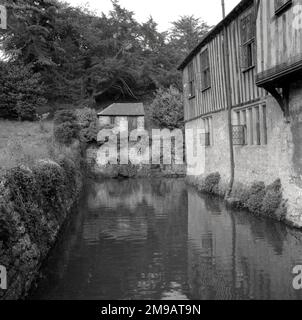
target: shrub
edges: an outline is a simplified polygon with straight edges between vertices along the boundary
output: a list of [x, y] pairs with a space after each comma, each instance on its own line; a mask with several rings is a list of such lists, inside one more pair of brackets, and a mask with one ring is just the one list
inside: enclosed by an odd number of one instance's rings
[[33, 104], [26, 101], [18, 101], [16, 105], [16, 109], [17, 111], [18, 117], [20, 120], [24, 120], [33, 121], [37, 119], [36, 107], [34, 106], [33, 105]]
[[1, 205], [0, 208], [0, 261], [2, 258], [1, 249], [6, 249], [10, 247], [11, 247], [11, 243], [14, 237], [15, 235], [16, 237], [16, 232], [14, 224], [11, 220], [8, 213], [7, 212], [4, 205]]
[[73, 111], [69, 110], [60, 110], [55, 113], [54, 119], [54, 123], [56, 126], [59, 125], [66, 123], [77, 123], [77, 118]]
[[206, 177], [204, 182], [202, 188], [205, 192], [212, 193], [217, 193], [218, 191], [218, 186], [221, 179], [221, 177], [219, 173], [213, 173], [211, 174], [210, 174]]
[[151, 105], [152, 113], [152, 120], [162, 128], [166, 128], [170, 129], [181, 128], [183, 127], [183, 103], [182, 94], [176, 88], [171, 87], [168, 89], [161, 89], [157, 90], [155, 97]]
[[80, 128], [79, 137], [81, 142], [86, 143], [93, 143], [97, 142], [97, 136], [99, 129], [97, 114], [95, 110], [86, 107], [86, 108], [76, 110], [76, 114], [77, 120]]
[[40, 188], [37, 187], [34, 175], [30, 170], [21, 167], [17, 167], [12, 169], [7, 172], [5, 181], [10, 193], [11, 200], [14, 206], [14, 208], [20, 215], [22, 220], [27, 228], [28, 232], [31, 236], [32, 240], [38, 244], [47, 241], [48, 237], [48, 232], [47, 225], [43, 221], [42, 213], [39, 208], [39, 201], [40, 203], [39, 194]]
[[33, 172], [39, 193], [40, 207], [43, 208], [43, 211], [52, 213], [58, 221], [62, 221], [62, 212], [63, 206], [62, 200], [64, 199], [64, 195], [66, 191], [65, 184], [65, 178], [64, 171], [58, 164], [48, 161], [41, 161], [33, 167]]
[[278, 179], [272, 184], [267, 187], [265, 196], [263, 200], [262, 207], [262, 211], [266, 216], [277, 219], [278, 220], [283, 220], [284, 218], [284, 212], [281, 213], [277, 211], [280, 207], [282, 202], [282, 191], [281, 189], [282, 187], [280, 179]]
[[61, 144], [68, 145], [70, 145], [74, 139], [78, 138], [79, 132], [78, 133], [79, 129], [78, 126], [76, 123], [66, 122], [55, 126], [54, 129], [54, 137], [57, 142]]
[[77, 183], [76, 179], [77, 175], [77, 170], [76, 166], [73, 161], [64, 156], [61, 156], [58, 162], [61, 167], [64, 171], [64, 187], [69, 196], [74, 196], [77, 189]]
[[253, 213], [257, 214], [261, 214], [262, 207], [262, 203], [266, 193], [265, 186], [264, 182], [255, 182], [251, 187], [249, 191], [248, 192], [248, 199], [245, 206], [247, 208]]

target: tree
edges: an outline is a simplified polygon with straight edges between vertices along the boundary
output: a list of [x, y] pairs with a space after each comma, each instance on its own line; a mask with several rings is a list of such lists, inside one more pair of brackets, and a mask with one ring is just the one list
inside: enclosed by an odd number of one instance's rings
[[140, 99], [160, 88], [168, 88], [172, 85], [182, 91], [181, 75], [177, 68], [187, 51], [198, 42], [207, 28], [206, 24], [193, 17], [183, 17], [175, 23], [171, 33], [158, 31], [156, 21], [151, 17], [144, 23], [140, 24], [135, 20], [134, 13], [121, 6], [117, 0], [112, 0], [113, 10], [107, 15], [98, 16], [86, 8], [74, 7], [56, 0], [37, 0], [30, 3], [26, 0], [5, 0], [10, 12], [10, 27], [3, 40], [3, 47], [9, 59], [9, 63], [29, 66], [33, 73], [38, 73], [45, 87], [45, 98], [50, 102], [57, 102], [79, 104], [79, 101], [88, 100], [92, 105], [96, 97], [101, 97], [105, 94], [113, 100], [124, 99]]
[[0, 118], [27, 120], [35, 120], [37, 111], [36, 109], [46, 103], [44, 97], [44, 87], [41, 81], [41, 75], [37, 73], [34, 73], [31, 67], [17, 64], [9, 64], [5, 62], [0, 62], [0, 114]]
[[170, 40], [174, 47], [179, 49], [178, 50], [181, 54], [183, 58], [193, 50], [199, 43], [204, 35], [209, 31], [211, 27], [205, 22], [198, 18], [193, 15], [190, 16], [182, 16], [176, 21], [172, 23], [172, 28], [170, 34]]
[[151, 106], [152, 110], [152, 120], [161, 128], [166, 128], [170, 129], [181, 128], [183, 127], [183, 119], [184, 121], [183, 112], [183, 100], [182, 95], [179, 90], [171, 86], [170, 88], [166, 89], [161, 89], [157, 90], [156, 94]]

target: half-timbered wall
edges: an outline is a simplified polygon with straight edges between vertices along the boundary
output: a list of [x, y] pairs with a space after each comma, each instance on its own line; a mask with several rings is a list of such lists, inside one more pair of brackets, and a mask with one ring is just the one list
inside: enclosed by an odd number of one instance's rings
[[[218, 34], [202, 47], [200, 51], [193, 59], [193, 64], [195, 79], [195, 97], [190, 97], [189, 92], [189, 81], [188, 66], [184, 69], [183, 74], [185, 101], [185, 120], [187, 121], [212, 113], [226, 109], [226, 96], [224, 67], [223, 56], [223, 29]], [[256, 57], [254, 57], [255, 62], [254, 67], [246, 69], [242, 64], [242, 50], [241, 27], [241, 20], [249, 14], [252, 14], [253, 20], [255, 24], [254, 7], [250, 7], [241, 14], [227, 26], [227, 30], [229, 42], [229, 58], [230, 66], [232, 107], [243, 106], [247, 104], [252, 103], [264, 97], [266, 94], [264, 90], [257, 87], [255, 83], [256, 79]], [[201, 53], [208, 48], [209, 56], [211, 84], [210, 88], [203, 90], [202, 85], [202, 76]]]
[[288, 7], [283, 11], [277, 14], [276, 13], [275, 0], [261, 0], [257, 16], [257, 57], [258, 61], [257, 65], [258, 73], [265, 72], [274, 68], [289, 66], [293, 63], [302, 60], [302, 0], [292, 0]]

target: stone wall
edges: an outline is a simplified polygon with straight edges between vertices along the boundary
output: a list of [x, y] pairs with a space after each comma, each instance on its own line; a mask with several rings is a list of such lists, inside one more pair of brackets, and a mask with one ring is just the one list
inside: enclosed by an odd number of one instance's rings
[[[297, 227], [302, 227], [302, 143], [302, 82], [291, 86], [290, 97], [290, 116], [289, 121], [285, 118], [281, 109], [273, 97], [267, 96], [266, 100], [267, 118], [267, 145], [256, 145], [234, 146], [235, 168], [235, 189], [239, 186], [243, 186], [250, 187], [253, 182], [263, 181], [267, 186], [280, 177], [283, 189], [283, 196], [287, 201], [287, 214], [286, 218], [287, 222]], [[229, 181], [230, 173], [227, 118], [227, 111], [212, 114], [213, 140], [213, 145], [205, 148], [205, 171], [203, 175], [207, 175], [214, 172], [220, 172], [224, 184]], [[198, 123], [196, 119], [194, 126], [197, 122], [202, 128], [202, 120]], [[192, 123], [186, 126], [192, 126]]]
[[[211, 114], [212, 126], [211, 146], [205, 146], [200, 137], [204, 134], [205, 131], [203, 119], [198, 119], [186, 124], [186, 130], [199, 128], [200, 132], [197, 136], [197, 143], [199, 144], [198, 148], [201, 150], [195, 154], [196, 158], [193, 162], [194, 162], [193, 166], [188, 164], [187, 170], [187, 174], [193, 176], [199, 176], [204, 177], [210, 173], [219, 172], [222, 178], [221, 184], [225, 185], [228, 183], [230, 176], [230, 164], [228, 132], [227, 117], [227, 111]], [[190, 139], [192, 140], [190, 136], [186, 135], [186, 145], [188, 145]], [[187, 153], [187, 160], [189, 156]]]

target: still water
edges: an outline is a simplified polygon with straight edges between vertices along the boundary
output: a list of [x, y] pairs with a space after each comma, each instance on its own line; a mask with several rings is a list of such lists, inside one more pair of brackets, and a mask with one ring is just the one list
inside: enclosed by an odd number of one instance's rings
[[31, 295], [29, 299], [203, 299], [302, 299], [302, 292], [293, 290], [292, 283], [293, 279], [292, 270], [295, 265], [302, 264], [302, 233], [288, 228], [272, 221], [254, 217], [246, 212], [230, 211], [220, 200], [199, 194], [180, 180], [168, 180], [135, 180], [91, 182], [70, 224], [51, 255], [43, 271], [43, 276], [36, 289]]

